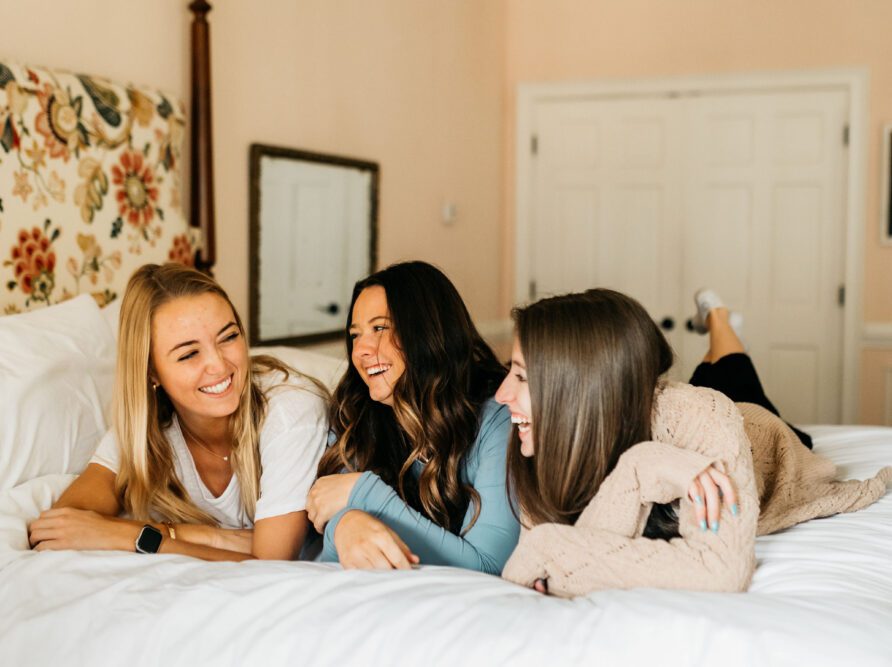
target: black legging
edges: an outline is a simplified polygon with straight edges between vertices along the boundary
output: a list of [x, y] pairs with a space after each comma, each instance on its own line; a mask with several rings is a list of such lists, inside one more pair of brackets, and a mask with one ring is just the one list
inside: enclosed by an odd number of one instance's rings
[[[754, 366], [749, 356], [744, 353], [734, 353], [723, 357], [713, 363], [702, 362], [695, 370], [689, 382], [691, 385], [711, 388], [721, 392], [735, 402], [744, 402], [756, 404], [768, 410], [780, 418], [780, 413], [766, 396]], [[812, 449], [812, 437], [790, 424], [787, 424], [806, 447]]]

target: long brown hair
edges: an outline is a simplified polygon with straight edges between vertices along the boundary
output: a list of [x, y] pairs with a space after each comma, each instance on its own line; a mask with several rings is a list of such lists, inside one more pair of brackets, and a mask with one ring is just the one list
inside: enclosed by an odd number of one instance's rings
[[[353, 343], [349, 330], [354, 304], [363, 290], [374, 285], [384, 288], [396, 342], [405, 359], [405, 370], [393, 387], [393, 408], [372, 400], [365, 382], [351, 363], [335, 390], [330, 423], [338, 441], [323, 456], [319, 466], [320, 477], [346, 470], [375, 472], [411, 506], [430, 519], [457, 535], [471, 501], [476, 505], [472, 526], [480, 509], [480, 495], [461, 478], [465, 458], [476, 437], [483, 405], [494, 393], [506, 372], [479, 334], [456, 288], [440, 270], [429, 264], [419, 261], [394, 264], [355, 284], [345, 329], [346, 355], [351, 360]], [[417, 460], [425, 463], [419, 479], [407, 473]]]
[[[175, 471], [173, 450], [164, 433], [174, 414], [173, 404], [161, 386], [154, 388], [150, 379], [152, 318], [162, 305], [177, 298], [213, 294], [225, 300], [231, 309], [239, 331], [244, 337], [244, 328], [238, 313], [225, 292], [213, 279], [197, 271], [178, 264], [148, 264], [140, 268], [129, 280], [121, 306], [113, 414], [113, 422], [121, 453], [121, 463], [115, 484], [125, 510], [136, 519], [145, 521], [156, 515], [164, 520], [216, 524], [215, 520], [191, 501]], [[258, 497], [261, 468], [259, 450], [259, 437], [267, 406], [267, 398], [257, 381], [262, 374], [277, 372], [286, 378], [295, 371], [272, 357], [256, 356], [251, 361], [236, 411], [230, 417], [229, 428], [232, 445], [231, 464], [240, 486], [242, 503], [248, 516], [253, 518]]]
[[513, 311], [516, 331], [526, 366], [531, 402], [535, 455], [529, 458], [521, 455], [516, 433], [514, 445], [508, 448], [509, 483], [524, 514], [533, 525], [546, 522], [573, 524], [629, 446], [651, 438], [651, 418], [657, 379], [671, 367], [674, 354], [660, 331], [637, 300], [608, 289], [595, 289], [582, 293], [551, 297]]

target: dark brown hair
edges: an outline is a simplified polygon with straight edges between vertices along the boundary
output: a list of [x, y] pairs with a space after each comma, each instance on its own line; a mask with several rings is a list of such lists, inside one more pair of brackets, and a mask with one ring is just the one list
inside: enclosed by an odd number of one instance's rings
[[657, 380], [672, 364], [673, 354], [663, 335], [638, 301], [609, 289], [595, 289], [582, 293], [551, 297], [513, 311], [519, 343], [527, 367], [536, 455], [528, 458], [521, 455], [518, 441], [508, 448], [509, 482], [523, 512], [533, 525], [546, 522], [573, 524], [628, 448], [651, 437], [651, 417]]
[[[410, 505], [431, 520], [458, 535], [470, 502], [474, 502], [479, 515], [480, 495], [461, 478], [465, 457], [476, 439], [483, 404], [493, 395], [506, 372], [479, 334], [456, 288], [440, 270], [429, 264], [418, 261], [394, 264], [355, 284], [345, 329], [346, 355], [351, 360], [353, 343], [350, 331], [353, 307], [362, 290], [376, 285], [384, 288], [395, 341], [404, 356], [405, 370], [393, 387], [393, 408], [370, 399], [368, 387], [351, 363], [336, 388], [330, 418], [337, 442], [325, 452], [319, 466], [319, 476], [347, 471], [374, 471]], [[426, 462], [419, 479], [407, 473], [416, 461]]]

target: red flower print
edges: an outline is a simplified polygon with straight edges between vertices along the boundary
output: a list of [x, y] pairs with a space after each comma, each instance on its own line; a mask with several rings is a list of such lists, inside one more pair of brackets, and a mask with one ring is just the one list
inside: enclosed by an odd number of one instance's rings
[[188, 237], [185, 233], [174, 237], [172, 246], [168, 256], [171, 262], [178, 263], [190, 267], [194, 267], [194, 252]]
[[142, 155], [139, 151], [127, 150], [121, 155], [120, 164], [112, 167], [113, 182], [118, 188], [116, 196], [121, 217], [136, 228], [143, 230], [144, 234], [155, 213], [155, 208], [159, 194], [155, 182], [154, 173], [150, 165], [146, 164]]
[[14, 269], [14, 276], [19, 286], [26, 295], [38, 301], [47, 301], [54, 286], [54, 272], [56, 257], [52, 249], [52, 241], [38, 226], [29, 231], [24, 229], [18, 233], [18, 244], [12, 248], [12, 262]]

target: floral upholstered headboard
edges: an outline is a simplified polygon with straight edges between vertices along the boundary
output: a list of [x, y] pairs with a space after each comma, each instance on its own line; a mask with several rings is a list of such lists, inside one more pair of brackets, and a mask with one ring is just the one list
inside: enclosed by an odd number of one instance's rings
[[113, 83], [96, 77], [0, 62], [0, 297], [0, 313], [14, 313], [63, 301], [81, 293], [91, 293], [102, 306], [118, 297], [135, 269], [148, 262], [180, 261], [191, 264], [197, 238], [183, 216], [181, 200], [181, 156], [185, 124], [183, 103], [159, 91]]

